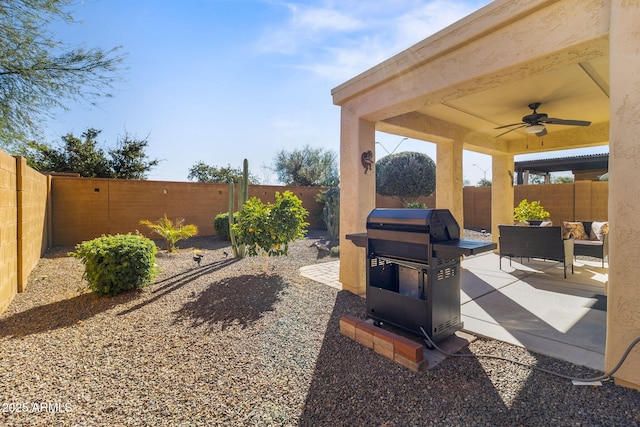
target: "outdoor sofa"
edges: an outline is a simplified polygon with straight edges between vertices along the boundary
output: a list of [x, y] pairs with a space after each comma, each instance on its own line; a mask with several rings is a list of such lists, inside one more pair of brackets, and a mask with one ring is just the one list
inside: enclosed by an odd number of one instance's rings
[[574, 243], [574, 239], [571, 237], [567, 239], [563, 239], [563, 227], [557, 226], [532, 226], [498, 225], [499, 231], [499, 255], [500, 268], [502, 268], [502, 257], [509, 257], [510, 263], [512, 257], [527, 258], [536, 258], [555, 261], [563, 263], [564, 273], [565, 279], [567, 267], [571, 265], [571, 271], [573, 275]]

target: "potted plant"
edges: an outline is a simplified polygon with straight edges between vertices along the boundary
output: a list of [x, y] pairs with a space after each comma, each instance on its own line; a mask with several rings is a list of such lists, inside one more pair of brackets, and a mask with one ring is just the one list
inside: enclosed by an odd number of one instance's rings
[[520, 203], [514, 210], [514, 220], [517, 222], [527, 222], [531, 225], [540, 225], [542, 221], [550, 217], [550, 213], [543, 208], [539, 201], [528, 202], [527, 199], [523, 199]]

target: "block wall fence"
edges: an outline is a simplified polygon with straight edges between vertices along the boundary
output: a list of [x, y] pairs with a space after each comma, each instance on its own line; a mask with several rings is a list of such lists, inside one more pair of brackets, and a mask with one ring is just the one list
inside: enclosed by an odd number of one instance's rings
[[[155, 222], [166, 214], [169, 219], [184, 218], [186, 224], [194, 224], [199, 228], [199, 236], [215, 235], [213, 224], [215, 216], [228, 210], [229, 184], [207, 183], [121, 180], [112, 179], [53, 176], [51, 187], [51, 200], [52, 246], [68, 246], [106, 234], [128, 233], [138, 231], [148, 237], [158, 239], [158, 235], [152, 234], [148, 227], [138, 223], [144, 218]], [[294, 187], [249, 185], [249, 197], [255, 196], [265, 202], [274, 202], [276, 192], [292, 191], [303, 202], [303, 206], [309, 211], [310, 228], [323, 228], [322, 211], [323, 205], [315, 201], [316, 195], [327, 188], [320, 187]]]
[[0, 314], [6, 309], [17, 292], [25, 291], [29, 274], [48, 247], [48, 221], [47, 212], [50, 178], [28, 167], [24, 158], [11, 156], [0, 151]]
[[[166, 214], [170, 219], [185, 218], [186, 223], [198, 225], [200, 236], [214, 235], [213, 220], [217, 214], [228, 210], [228, 184], [100, 179], [44, 175], [28, 167], [24, 158], [11, 156], [0, 151], [0, 314], [6, 309], [16, 294], [25, 290], [29, 274], [47, 248], [54, 246], [70, 246], [103, 235], [138, 231], [152, 238], [159, 237], [151, 234], [148, 228], [139, 224], [140, 219], [157, 220]], [[515, 187], [515, 205], [524, 198], [538, 200], [551, 214], [551, 219], [557, 223], [566, 220], [608, 220], [608, 182], [578, 181], [571, 184], [528, 185]], [[309, 212], [310, 228], [324, 228], [322, 217], [322, 205], [315, 201], [316, 195], [327, 188], [319, 187], [292, 187], [253, 185], [248, 188], [251, 196], [255, 196], [266, 202], [274, 201], [276, 191], [282, 192], [290, 190], [303, 201], [303, 205]], [[464, 187], [464, 228], [491, 229], [491, 187]], [[401, 207], [400, 202], [394, 198], [377, 196], [376, 203], [378, 207]], [[435, 196], [419, 199], [431, 208], [435, 206]]]
[[[551, 215], [549, 219], [556, 225], [561, 225], [563, 221], [604, 221], [608, 220], [608, 181], [591, 181], [585, 180], [572, 183], [561, 184], [520, 185], [514, 187], [514, 205], [518, 205], [521, 200], [538, 201]], [[465, 187], [463, 195], [464, 222], [465, 228], [491, 230], [491, 187]]]

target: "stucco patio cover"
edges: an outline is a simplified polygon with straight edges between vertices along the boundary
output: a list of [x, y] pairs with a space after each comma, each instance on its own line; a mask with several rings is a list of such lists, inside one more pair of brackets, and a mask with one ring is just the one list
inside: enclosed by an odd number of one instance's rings
[[[514, 155], [609, 144], [610, 156], [609, 202], [610, 242], [606, 360], [606, 370], [613, 368], [630, 342], [640, 335], [640, 263], [637, 258], [640, 250], [640, 184], [630, 187], [628, 183], [640, 183], [640, 147], [636, 139], [640, 132], [640, 35], [636, 29], [640, 16], [640, 2], [592, 0], [498, 0], [335, 88], [332, 92], [333, 103], [341, 107], [341, 138], [340, 161], [341, 185], [341, 261], [340, 280], [345, 290], [360, 294], [365, 292], [365, 253], [344, 238], [345, 234], [365, 232], [366, 215], [375, 207], [375, 163], [371, 171], [366, 168], [366, 152], [375, 153], [375, 130], [436, 143], [436, 207], [450, 209], [459, 223], [463, 224], [463, 191], [462, 152], [467, 149], [492, 156], [492, 234], [497, 241], [497, 224], [512, 223]], [[527, 105], [534, 102], [543, 104], [537, 109], [550, 117], [590, 121], [589, 127], [546, 125], [548, 135], [539, 138], [520, 129], [496, 138], [502, 131], [496, 127], [518, 122], [531, 111]], [[640, 388], [640, 348], [635, 348], [615, 376], [617, 384]]]

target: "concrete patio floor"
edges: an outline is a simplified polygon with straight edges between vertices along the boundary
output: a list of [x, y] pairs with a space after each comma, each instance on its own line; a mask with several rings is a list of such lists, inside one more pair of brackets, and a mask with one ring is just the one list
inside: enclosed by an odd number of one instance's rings
[[[502, 269], [499, 268], [498, 254], [488, 253], [462, 260], [461, 285], [461, 313], [465, 331], [471, 334], [499, 340], [523, 347], [534, 352], [603, 371], [606, 333], [606, 305], [605, 286], [608, 276], [608, 268], [603, 268], [600, 261], [577, 260], [574, 266], [574, 275], [568, 268], [566, 280], [563, 276], [562, 263], [532, 259], [512, 259], [511, 266], [508, 258], [502, 258]], [[300, 268], [301, 275], [336, 288], [342, 288], [338, 280], [339, 261], [334, 261]]]

